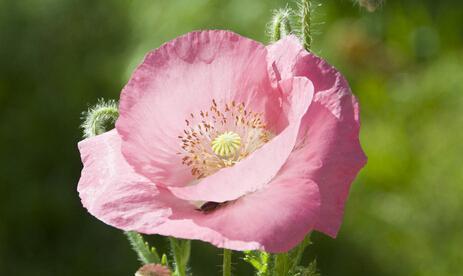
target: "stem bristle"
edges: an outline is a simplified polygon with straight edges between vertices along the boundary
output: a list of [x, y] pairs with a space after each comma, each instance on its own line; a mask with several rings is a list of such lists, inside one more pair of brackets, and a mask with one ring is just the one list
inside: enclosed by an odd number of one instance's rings
[[156, 263], [160, 263], [160, 259], [158, 254], [155, 248], [154, 247], [150, 247], [141, 234], [138, 233], [133, 231], [127, 231], [123, 233], [127, 236], [127, 237], [133, 249], [137, 254], [138, 258], [142, 264]]

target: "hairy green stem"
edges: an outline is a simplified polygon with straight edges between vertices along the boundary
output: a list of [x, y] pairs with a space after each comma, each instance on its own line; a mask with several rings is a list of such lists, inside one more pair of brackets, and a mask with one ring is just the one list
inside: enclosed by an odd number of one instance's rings
[[223, 254], [223, 276], [231, 276], [232, 258], [232, 251], [228, 249], [224, 249]]
[[156, 248], [150, 248], [150, 247], [147, 242], [144, 241], [143, 237], [139, 233], [132, 231], [126, 231], [128, 232], [124, 232], [124, 233], [127, 237], [133, 249], [137, 254], [139, 259], [142, 264], [155, 263], [160, 263], [160, 259], [155, 249]]
[[171, 245], [171, 249], [174, 260], [174, 271], [173, 275], [176, 276], [186, 276], [187, 270], [187, 265], [189, 260], [191, 248], [191, 241], [189, 240], [184, 240], [178, 239], [171, 237], [169, 237], [170, 245]]
[[310, 49], [312, 45], [312, 28], [311, 24], [312, 10], [312, 5], [311, 0], [301, 0], [299, 3], [299, 11], [300, 29], [301, 27], [300, 34], [303, 45], [306, 50], [310, 50]]

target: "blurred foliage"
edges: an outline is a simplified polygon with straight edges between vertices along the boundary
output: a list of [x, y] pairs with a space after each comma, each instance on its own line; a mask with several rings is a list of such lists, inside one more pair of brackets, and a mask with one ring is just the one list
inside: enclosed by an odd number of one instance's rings
[[[0, 275], [132, 275], [138, 267], [137, 260], [122, 232], [105, 225], [91, 216], [81, 207], [76, 190], [81, 167], [76, 145], [81, 138], [80, 113], [100, 97], [117, 99], [121, 89], [136, 65], [147, 51], [179, 35], [195, 29], [228, 29], [265, 42], [264, 30], [274, 8], [285, 7], [285, 1], [269, 0], [125, 0], [102, 1], [82, 0], [1, 0], [0, 5], [0, 193]], [[370, 161], [354, 184], [346, 210], [345, 222], [338, 238], [334, 240], [317, 233], [312, 236], [314, 244], [310, 246], [306, 262], [316, 257], [322, 275], [463, 275], [463, 250], [463, 172], [462, 168], [463, 142], [463, 2], [426, 0], [388, 1], [372, 14], [345, 0], [324, 1], [319, 13], [325, 24], [317, 24], [318, 35], [314, 39], [314, 50], [344, 72], [361, 103], [363, 128], [360, 137]], [[193, 242], [192, 268], [195, 275], [216, 275], [220, 261], [219, 250], [200, 242]], [[251, 275], [251, 266], [239, 260], [240, 255], [234, 254], [235, 275]], [[149, 237], [162, 252], [168, 243], [156, 237]]]

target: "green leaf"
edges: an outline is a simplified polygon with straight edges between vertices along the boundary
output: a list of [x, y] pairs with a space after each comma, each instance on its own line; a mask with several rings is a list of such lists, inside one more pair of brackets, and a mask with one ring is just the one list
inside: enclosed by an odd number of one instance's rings
[[307, 267], [298, 266], [294, 272], [295, 273], [289, 274], [292, 276], [320, 276], [320, 274], [321, 273], [317, 272], [317, 263], [315, 259], [314, 261], [310, 263]]
[[133, 249], [137, 254], [139, 259], [142, 264], [155, 263], [160, 263], [160, 259], [156, 249], [154, 247], [150, 247], [148, 243], [144, 241], [143, 236], [140, 234], [136, 232], [132, 231], [126, 231], [128, 232], [124, 232], [124, 233], [127, 237]]
[[260, 251], [244, 251], [245, 257], [242, 259], [252, 265], [256, 270], [256, 275], [260, 276], [264, 276], [269, 275], [269, 266], [270, 254]]

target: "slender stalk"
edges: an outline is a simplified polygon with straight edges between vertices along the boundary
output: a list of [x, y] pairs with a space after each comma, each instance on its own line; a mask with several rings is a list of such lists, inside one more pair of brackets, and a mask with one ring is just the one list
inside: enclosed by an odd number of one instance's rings
[[126, 231], [128, 232], [124, 232], [124, 233], [127, 237], [133, 249], [137, 254], [139, 259], [142, 264], [155, 263], [160, 263], [160, 259], [155, 249], [150, 247], [147, 242], [144, 241], [143, 236], [136, 232], [132, 231]]
[[312, 14], [312, 5], [311, 0], [300, 0], [299, 5], [299, 10], [300, 30], [300, 34], [303, 45], [306, 50], [310, 50], [310, 49], [312, 45], [312, 28], [311, 24]]
[[274, 276], [287, 276], [289, 272], [290, 266], [289, 257], [288, 253], [282, 253], [280, 254], [275, 254], [274, 259], [275, 257], [274, 264]]
[[232, 256], [232, 251], [228, 249], [224, 249], [223, 254], [223, 276], [231, 276]]
[[170, 237], [169, 239], [171, 247], [172, 254], [174, 259], [174, 271], [173, 275], [176, 276], [186, 276], [187, 269], [187, 265], [189, 260], [191, 248], [191, 242], [188, 240], [183, 240]]

